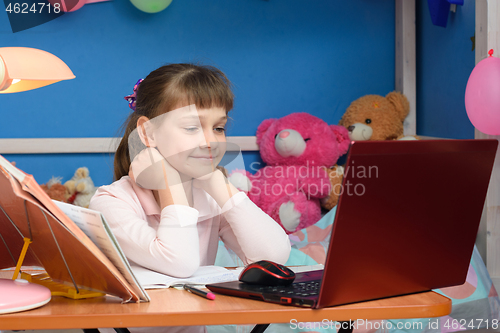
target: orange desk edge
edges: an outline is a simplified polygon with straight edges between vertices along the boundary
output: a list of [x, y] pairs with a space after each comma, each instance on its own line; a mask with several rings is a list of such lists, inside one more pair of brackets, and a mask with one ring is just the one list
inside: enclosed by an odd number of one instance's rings
[[121, 304], [121, 299], [113, 297], [103, 297], [81, 300], [73, 300], [55, 296], [46, 306], [29, 311], [0, 315], [0, 330], [57, 329], [88, 328], [199, 325], [289, 323], [292, 319], [298, 322], [320, 322], [324, 320], [341, 321], [364, 319], [400, 319], [438, 317], [450, 314], [452, 305], [450, 299], [434, 292], [429, 292], [358, 303], [315, 310], [220, 295], [213, 301], [205, 299], [182, 290], [170, 289], [147, 290], [152, 302]]

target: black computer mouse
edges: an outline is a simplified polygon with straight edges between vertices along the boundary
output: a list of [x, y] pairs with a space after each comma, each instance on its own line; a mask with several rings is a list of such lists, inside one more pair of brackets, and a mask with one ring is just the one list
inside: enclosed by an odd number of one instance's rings
[[282, 286], [291, 284], [295, 278], [295, 273], [288, 268], [280, 264], [271, 261], [264, 260], [258, 261], [248, 265], [244, 268], [239, 277], [239, 281], [250, 284], [273, 286]]

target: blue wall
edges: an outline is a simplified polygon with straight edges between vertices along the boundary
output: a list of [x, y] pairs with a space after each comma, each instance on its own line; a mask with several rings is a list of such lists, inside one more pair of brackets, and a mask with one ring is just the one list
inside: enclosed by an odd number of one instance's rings
[[[109, 2], [90, 4], [40, 26], [13, 34], [6, 13], [0, 12], [0, 46], [22, 46], [43, 49], [61, 58], [74, 72], [77, 78], [29, 92], [1, 95], [1, 109], [0, 136], [4, 138], [71, 137], [117, 137], [119, 128], [130, 111], [123, 96], [130, 94], [135, 81], [166, 62], [199, 62], [219, 66], [233, 82], [236, 100], [228, 135], [254, 135], [258, 124], [266, 118], [280, 117], [292, 112], [305, 111], [336, 124], [350, 102], [365, 94], [386, 94], [394, 89], [394, 0], [309, 1], [301, 0], [174, 0], [166, 10], [156, 14], [147, 14], [138, 10], [127, 0], [117, 0]], [[100, 154], [65, 155], [11, 155], [6, 158], [16, 161], [20, 168], [34, 175], [39, 183], [45, 183], [52, 176], [62, 176], [64, 181], [71, 177], [76, 168], [87, 165], [97, 186], [112, 182], [112, 157]], [[250, 155], [250, 160], [258, 157]]]
[[472, 50], [472, 42], [470, 38], [475, 35], [475, 1], [466, 0], [463, 6], [458, 6], [455, 13], [449, 12], [447, 27], [433, 26], [426, 0], [417, 0], [417, 133], [421, 135], [460, 139], [474, 139], [474, 128], [467, 116], [464, 101], [465, 90], [468, 78], [475, 65], [475, 54]]

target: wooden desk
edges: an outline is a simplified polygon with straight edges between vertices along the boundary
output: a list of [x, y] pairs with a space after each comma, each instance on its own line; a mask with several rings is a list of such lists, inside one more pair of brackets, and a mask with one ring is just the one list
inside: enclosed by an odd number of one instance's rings
[[262, 302], [258, 301], [218, 295], [214, 302], [181, 290], [171, 289], [160, 289], [147, 291], [152, 300], [148, 303], [120, 304], [120, 299], [109, 297], [81, 300], [72, 300], [61, 297], [54, 297], [47, 305], [33, 310], [11, 314], [0, 315], [0, 330], [55, 329], [110, 327], [131, 327], [154, 326], [202, 325], [288, 323], [294, 318], [297, 322], [320, 322], [324, 320], [343, 321], [362, 319], [395, 319], [437, 317], [451, 313], [451, 300], [434, 292], [430, 292], [315, 310]]

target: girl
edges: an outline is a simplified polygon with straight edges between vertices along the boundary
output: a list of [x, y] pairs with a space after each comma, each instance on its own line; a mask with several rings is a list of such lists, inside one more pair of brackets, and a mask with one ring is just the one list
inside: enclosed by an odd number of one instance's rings
[[133, 111], [126, 122], [126, 129], [115, 155], [114, 170], [115, 183], [99, 188], [89, 206], [103, 213], [129, 261], [133, 263], [171, 276], [186, 277], [192, 275], [201, 265], [214, 265], [219, 238], [240, 257], [245, 264], [264, 259], [285, 263], [289, 257], [290, 245], [288, 237], [279, 225], [228, 182], [221, 170], [215, 167], [225, 153], [225, 127], [229, 112], [233, 106], [233, 96], [228, 79], [221, 71], [213, 67], [188, 64], [171, 64], [156, 69], [134, 87], [134, 94], [126, 97]]

